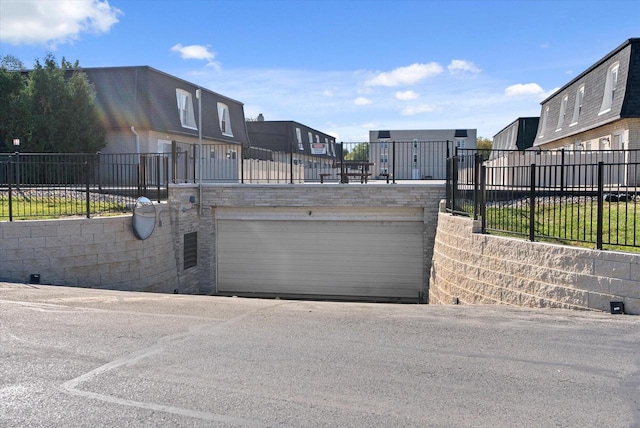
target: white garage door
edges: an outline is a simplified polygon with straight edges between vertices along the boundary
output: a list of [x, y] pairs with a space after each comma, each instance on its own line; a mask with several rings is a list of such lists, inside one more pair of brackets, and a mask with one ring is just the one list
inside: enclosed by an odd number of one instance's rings
[[424, 279], [423, 234], [423, 210], [410, 208], [369, 210], [358, 208], [286, 208], [220, 209], [216, 210], [217, 232], [217, 290], [223, 293], [263, 293], [281, 295], [297, 295], [399, 298], [417, 299], [423, 290]]

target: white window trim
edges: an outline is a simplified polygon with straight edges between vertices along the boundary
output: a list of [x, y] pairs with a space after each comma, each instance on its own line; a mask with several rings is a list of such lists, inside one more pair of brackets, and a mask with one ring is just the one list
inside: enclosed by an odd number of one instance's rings
[[611, 111], [614, 96], [614, 92], [618, 86], [619, 62], [616, 62], [610, 66], [607, 71], [605, 85], [601, 107], [598, 116], [606, 113]]
[[193, 97], [191, 93], [185, 90], [176, 88], [176, 97], [179, 116], [182, 127], [190, 129], [197, 130], [197, 125], [195, 121], [194, 107], [193, 102]]
[[584, 100], [585, 90], [585, 85], [583, 84], [578, 87], [576, 92], [576, 96], [572, 121], [569, 125], [569, 127], [575, 126], [577, 124], [580, 117], [583, 104]]
[[564, 124], [566, 117], [566, 113], [568, 101], [568, 94], [565, 94], [562, 98], [561, 102], [560, 111], [558, 119], [558, 123], [555, 132], [557, 132], [561, 130], [564, 125]]
[[223, 103], [218, 102], [217, 105], [219, 124], [220, 129], [223, 135], [233, 137], [233, 132], [232, 132], [230, 116], [229, 109], [227, 105]]
[[541, 133], [538, 138], [542, 138], [544, 137], [545, 129], [547, 124], [549, 109], [548, 105], [544, 110], [543, 113], [541, 128]]
[[300, 128], [296, 128], [296, 136], [298, 147], [299, 150], [302, 151], [304, 150], [303, 142], [302, 141], [301, 130]]

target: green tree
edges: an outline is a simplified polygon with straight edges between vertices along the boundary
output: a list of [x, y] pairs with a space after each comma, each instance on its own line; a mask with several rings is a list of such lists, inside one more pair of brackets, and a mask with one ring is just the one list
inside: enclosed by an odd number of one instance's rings
[[0, 152], [13, 151], [13, 139], [25, 136], [28, 131], [28, 113], [24, 98], [24, 91], [26, 87], [27, 81], [26, 77], [20, 72], [24, 67], [20, 61], [14, 57], [7, 55], [0, 60]]
[[77, 61], [73, 64], [63, 58], [59, 67], [53, 54], [47, 54], [44, 59], [44, 64], [36, 59], [33, 70], [27, 73], [18, 73], [5, 67], [5, 61], [1, 61], [0, 85], [11, 76], [25, 76], [22, 85], [15, 84], [12, 88], [11, 95], [14, 99], [13, 110], [2, 111], [2, 119], [12, 117], [12, 112], [19, 113], [20, 122], [16, 125], [9, 119], [7, 129], [0, 130], [0, 140], [6, 146], [12, 138], [21, 138], [21, 151], [34, 152], [95, 152], [104, 147], [106, 133], [100, 122], [98, 112], [95, 105], [95, 90], [81, 70]]
[[490, 155], [492, 148], [492, 140], [486, 138], [482, 138], [481, 136], [477, 138], [477, 149], [478, 153], [482, 155], [484, 159], [488, 159]]
[[351, 160], [355, 161], [358, 160], [365, 161], [369, 159], [369, 143], [358, 143], [353, 149], [344, 155], [344, 160]]

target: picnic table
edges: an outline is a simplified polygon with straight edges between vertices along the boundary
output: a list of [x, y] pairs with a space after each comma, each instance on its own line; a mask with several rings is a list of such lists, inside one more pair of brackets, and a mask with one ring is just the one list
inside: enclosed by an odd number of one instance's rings
[[375, 164], [368, 161], [352, 160], [344, 161], [335, 165], [341, 170], [337, 173], [341, 178], [340, 183], [349, 183], [349, 177], [360, 177], [360, 183], [367, 183], [368, 179], [371, 175], [370, 171], [370, 167]]

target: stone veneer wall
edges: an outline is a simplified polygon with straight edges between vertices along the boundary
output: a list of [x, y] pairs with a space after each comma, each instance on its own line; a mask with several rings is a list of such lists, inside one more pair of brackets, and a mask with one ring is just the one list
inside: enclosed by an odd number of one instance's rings
[[143, 241], [136, 238], [132, 231], [132, 215], [84, 219], [38, 220], [32, 221], [0, 222], [0, 280], [22, 282], [30, 282], [30, 274], [39, 274], [41, 283], [48, 284], [137, 291], [173, 292], [176, 287], [176, 259], [169, 211], [162, 205], [156, 205], [159, 212], [156, 227], [151, 237]]
[[640, 314], [640, 254], [593, 250], [480, 234], [480, 223], [471, 219], [452, 215], [441, 211], [439, 216], [430, 281], [430, 304], [452, 304], [457, 299], [459, 304], [505, 304], [528, 307], [550, 307], [610, 311], [610, 301], [624, 301], [626, 313]]
[[[416, 207], [423, 208], [424, 222], [424, 265], [425, 291], [427, 288], [437, 222], [439, 201], [446, 195], [444, 183], [435, 182], [424, 184], [398, 184], [394, 185], [380, 184], [323, 184], [285, 185], [218, 184], [202, 185], [202, 208], [197, 202], [200, 198], [200, 190], [194, 185], [172, 185], [169, 203], [177, 213], [174, 226], [174, 236], [179, 277], [181, 288], [189, 288], [203, 294], [216, 293], [216, 248], [215, 213], [217, 207]], [[198, 265], [186, 270], [182, 268], [184, 260], [182, 243], [184, 234], [198, 231]], [[196, 201], [195, 204], [188, 201], [192, 195]]]

